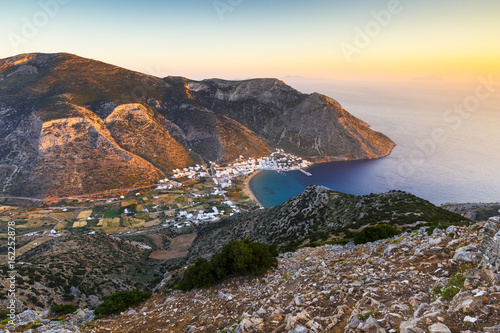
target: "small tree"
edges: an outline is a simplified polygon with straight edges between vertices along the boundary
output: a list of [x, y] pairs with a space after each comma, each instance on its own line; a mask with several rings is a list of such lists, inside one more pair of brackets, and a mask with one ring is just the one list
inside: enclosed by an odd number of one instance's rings
[[116, 314], [121, 312], [127, 309], [128, 307], [137, 305], [150, 297], [152, 293], [138, 290], [134, 290], [132, 291], [122, 291], [111, 294], [105, 297], [104, 301], [94, 310], [94, 314], [98, 317], [101, 317], [105, 315]]
[[277, 258], [278, 253], [275, 246], [271, 246], [246, 239], [245, 241], [233, 241], [225, 245], [220, 252], [216, 253], [213, 258], [209, 261], [205, 259], [198, 258], [194, 265], [188, 268], [176, 288], [183, 290], [189, 290], [193, 288], [207, 287], [230, 276], [253, 275], [262, 275], [271, 267], [277, 267]]
[[380, 224], [378, 225], [365, 227], [364, 229], [354, 234], [354, 244], [362, 244], [375, 241], [381, 239], [392, 237], [399, 234], [400, 232], [398, 228], [387, 224]]

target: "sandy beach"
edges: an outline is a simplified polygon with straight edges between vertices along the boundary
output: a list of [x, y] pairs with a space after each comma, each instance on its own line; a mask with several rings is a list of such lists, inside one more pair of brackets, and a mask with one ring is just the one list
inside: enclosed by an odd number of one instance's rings
[[262, 171], [256, 171], [251, 174], [246, 178], [244, 183], [245, 187], [244, 188], [244, 192], [254, 201], [259, 204], [259, 206], [263, 207], [263, 206], [258, 200], [250, 189], [249, 184], [250, 180], [256, 175]]

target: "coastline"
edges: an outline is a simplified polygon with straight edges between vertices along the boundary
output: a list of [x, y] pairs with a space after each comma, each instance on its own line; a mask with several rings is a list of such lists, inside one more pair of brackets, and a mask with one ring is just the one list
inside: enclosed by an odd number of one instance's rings
[[249, 184], [250, 180], [255, 176], [261, 172], [263, 171], [261, 170], [259, 170], [254, 172], [247, 177], [246, 178], [244, 182], [244, 192], [249, 196], [251, 200], [255, 201], [260, 207], [264, 207], [261, 203], [255, 196], [253, 192], [251, 190]]

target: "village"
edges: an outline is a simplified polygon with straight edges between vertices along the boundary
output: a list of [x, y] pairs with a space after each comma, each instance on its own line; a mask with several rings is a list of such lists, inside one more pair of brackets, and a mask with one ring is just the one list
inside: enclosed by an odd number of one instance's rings
[[91, 234], [98, 232], [119, 236], [163, 229], [167, 229], [180, 234], [193, 232], [200, 224], [211, 223], [240, 212], [262, 208], [259, 203], [251, 199], [245, 189], [245, 180], [253, 173], [260, 170], [273, 170], [279, 172], [298, 170], [308, 167], [311, 163], [298, 157], [286, 153], [282, 150], [277, 150], [264, 157], [245, 159], [241, 157], [225, 166], [213, 162], [206, 166], [197, 165], [179, 170], [173, 170], [169, 178], [162, 179], [152, 187], [136, 191], [126, 191], [106, 196], [82, 197], [30, 206], [18, 201], [7, 199], [0, 200], [0, 239], [7, 240], [7, 224], [10, 220], [15, 222], [18, 237], [21, 241], [17, 254], [21, 254], [55, 237], [86, 233]]
[[[233, 178], [249, 175], [256, 171], [265, 170], [284, 172], [298, 170], [303, 172], [307, 175], [311, 175], [302, 169], [309, 167], [312, 163], [301, 158], [285, 152], [281, 149], [277, 149], [268, 156], [257, 158], [250, 158], [246, 159], [242, 156], [234, 162], [224, 166], [211, 162], [210, 166], [206, 167], [198, 165], [180, 170], [180, 169], [173, 170], [173, 179], [177, 179], [185, 177], [192, 179], [207, 177], [211, 177], [214, 183], [220, 190], [231, 186]], [[161, 183], [167, 183], [168, 179], [159, 181]], [[166, 186], [175, 187], [175, 182]]]

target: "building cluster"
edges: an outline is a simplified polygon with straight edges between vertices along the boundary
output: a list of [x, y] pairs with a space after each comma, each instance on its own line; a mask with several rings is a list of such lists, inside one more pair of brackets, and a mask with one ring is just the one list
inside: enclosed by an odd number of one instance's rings
[[241, 155], [238, 160], [226, 166], [220, 166], [216, 164], [212, 164], [213, 174], [213, 183], [220, 188], [230, 187], [232, 184], [232, 179], [241, 176], [247, 175], [259, 170], [267, 170], [281, 172], [296, 170], [301, 170], [311, 165], [312, 163], [301, 158], [285, 152], [281, 149], [278, 149], [267, 156], [255, 159], [253, 158], [244, 159]]
[[[164, 226], [169, 226], [175, 229], [176, 228], [178, 229], [186, 227], [191, 227], [193, 224], [196, 225], [203, 222], [214, 222], [220, 220], [223, 216], [228, 214], [224, 210], [220, 210], [216, 207], [211, 207], [212, 211], [207, 212], [200, 210], [196, 213], [183, 210], [178, 212], [176, 220], [166, 220]], [[229, 215], [230, 216], [241, 211], [236, 204], [229, 200], [225, 200], [222, 204], [228, 206], [231, 212]]]
[[172, 178], [176, 179], [186, 177], [190, 179], [195, 179], [205, 177], [209, 177], [208, 169], [204, 166], [196, 164], [197, 165], [181, 169], [176, 169], [172, 170], [173, 175]]
[[[226, 193], [224, 189], [232, 186], [233, 180], [237, 177], [249, 175], [256, 171], [263, 170], [267, 170], [281, 172], [299, 170], [307, 174], [303, 169], [309, 167], [312, 163], [301, 158], [285, 152], [281, 148], [264, 157], [258, 158], [245, 158], [241, 155], [235, 162], [225, 165], [220, 165], [211, 161], [208, 166], [197, 165], [181, 169], [172, 170], [172, 179], [167, 178], [160, 180], [157, 189], [161, 190], [166, 189], [173, 189], [182, 186], [181, 182], [186, 178], [190, 179], [211, 178], [215, 186], [210, 194], [189, 193], [195, 198], [213, 195], [219, 195], [223, 196]], [[174, 228], [180, 228], [189, 227], [204, 222], [210, 222], [217, 221], [225, 215], [232, 215], [240, 212], [239, 207], [229, 199], [223, 202], [229, 209], [229, 213], [214, 207], [208, 212], [201, 210], [197, 212], [189, 212], [185, 210], [179, 211], [174, 219], [170, 220], [166, 220], [164, 226], [168, 226]]]
[[[175, 179], [185, 178], [192, 179], [206, 178], [211, 177], [215, 185], [220, 189], [226, 188], [232, 186], [232, 179], [241, 176], [247, 175], [259, 170], [268, 170], [282, 172], [297, 170], [301, 170], [311, 165], [312, 163], [294, 155], [285, 152], [281, 148], [264, 157], [258, 158], [251, 158], [245, 159], [241, 155], [235, 162], [222, 166], [210, 161], [209, 167], [197, 164], [197, 165], [181, 169], [176, 169], [172, 170], [172, 178]], [[166, 179], [159, 180], [160, 186], [156, 189], [172, 189], [181, 186], [180, 183]]]

